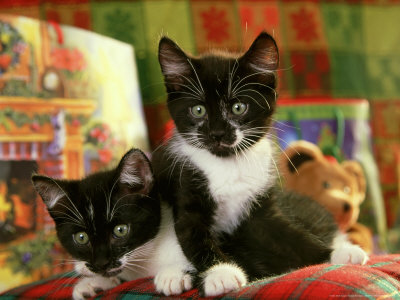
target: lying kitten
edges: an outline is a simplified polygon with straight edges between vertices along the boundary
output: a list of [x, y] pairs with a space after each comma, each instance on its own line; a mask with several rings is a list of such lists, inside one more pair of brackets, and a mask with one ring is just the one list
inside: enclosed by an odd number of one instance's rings
[[[39, 175], [32, 176], [33, 185], [44, 201], [52, 218], [54, 219], [58, 238], [63, 246], [76, 261], [75, 270], [81, 278], [73, 289], [73, 299], [82, 299], [117, 286], [122, 280], [126, 281], [148, 276], [154, 276], [162, 268], [164, 261], [186, 261], [176, 239], [174, 231], [171, 211], [166, 207], [160, 208], [160, 203], [156, 189], [154, 188], [152, 171], [149, 162], [142, 152], [138, 150], [130, 150], [121, 160], [118, 166], [112, 170], [93, 174], [81, 180], [59, 180]], [[185, 289], [190, 289], [192, 284], [188, 275], [183, 281]]]
[[159, 59], [168, 95], [167, 106], [176, 126], [176, 130], [169, 142], [154, 153], [153, 162], [155, 177], [163, 198], [173, 207], [176, 234], [183, 251], [190, 263], [173, 261], [154, 278], [157, 289], [167, 295], [181, 293], [184, 289], [183, 280], [194, 268], [205, 296], [214, 296], [237, 289], [251, 280], [278, 274], [308, 265], [326, 262], [363, 264], [368, 257], [360, 248], [349, 243], [344, 236], [340, 236], [331, 216], [315, 202], [274, 188], [276, 169], [270, 132], [272, 116], [276, 105], [276, 71], [278, 67], [278, 50], [274, 39], [266, 33], [261, 33], [242, 57], [220, 53], [211, 53], [195, 58], [186, 54], [171, 40], [165, 37], [161, 39], [159, 46]]

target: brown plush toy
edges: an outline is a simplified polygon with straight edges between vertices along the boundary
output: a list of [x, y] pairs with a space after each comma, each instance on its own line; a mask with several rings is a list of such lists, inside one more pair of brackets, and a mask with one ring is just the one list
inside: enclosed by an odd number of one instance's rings
[[315, 145], [306, 141], [298, 141], [291, 144], [282, 154], [280, 160], [281, 172], [284, 179], [285, 185], [288, 189], [310, 197], [319, 203], [332, 213], [338, 225], [340, 230], [347, 233], [350, 241], [362, 247], [366, 252], [371, 253], [373, 247], [371, 231], [364, 225], [357, 223], [360, 210], [359, 209], [360, 204], [364, 201], [366, 190], [366, 183], [363, 171], [361, 165], [355, 161], [345, 161], [339, 164], [334, 157], [324, 156], [320, 149]]

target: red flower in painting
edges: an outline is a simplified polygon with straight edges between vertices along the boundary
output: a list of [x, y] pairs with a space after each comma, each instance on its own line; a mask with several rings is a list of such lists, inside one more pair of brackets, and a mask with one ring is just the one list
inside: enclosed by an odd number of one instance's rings
[[39, 131], [40, 129], [40, 124], [36, 121], [34, 121], [30, 126], [33, 131]]
[[109, 163], [112, 159], [112, 151], [109, 149], [99, 149], [98, 152], [99, 156], [99, 160], [104, 163]]
[[90, 136], [98, 141], [98, 142], [103, 143], [107, 141], [110, 136], [110, 131], [108, 126], [104, 124], [103, 124], [102, 128], [97, 127], [93, 128], [90, 132]]
[[72, 126], [77, 127], [78, 127], [82, 124], [81, 123], [78, 119], [74, 119], [72, 122]]
[[307, 12], [303, 6], [297, 13], [292, 13], [290, 16], [293, 26], [294, 30], [296, 33], [296, 39], [300, 41], [310, 42], [318, 38], [318, 34], [316, 30], [317, 27], [314, 18], [313, 12], [308, 11]]
[[83, 55], [79, 50], [75, 49], [67, 49], [59, 48], [57, 49], [53, 49], [51, 53], [51, 58], [53, 66], [58, 69], [62, 69], [70, 71], [70, 72], [81, 71], [86, 68], [86, 63], [84, 59]]
[[229, 34], [227, 30], [229, 23], [226, 15], [226, 11], [222, 9], [218, 9], [214, 6], [211, 6], [208, 11], [205, 11], [201, 13], [203, 27], [207, 33], [207, 39], [216, 43], [220, 43], [229, 38]]
[[0, 55], [0, 70], [6, 70], [8, 68], [12, 61], [12, 57], [8, 54], [4, 54]]

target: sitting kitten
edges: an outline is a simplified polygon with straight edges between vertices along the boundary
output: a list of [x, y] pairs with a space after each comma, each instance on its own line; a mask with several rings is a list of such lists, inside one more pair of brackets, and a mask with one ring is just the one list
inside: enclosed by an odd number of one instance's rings
[[274, 39], [266, 33], [260, 33], [244, 56], [236, 56], [223, 53], [211, 53], [195, 58], [186, 54], [171, 40], [165, 37], [161, 39], [159, 46], [159, 59], [168, 95], [167, 106], [176, 126], [173, 137], [153, 154], [154, 174], [162, 196], [173, 208], [176, 234], [183, 251], [190, 264], [172, 262], [160, 271], [155, 279], [156, 289], [167, 295], [184, 291], [183, 279], [194, 268], [205, 296], [213, 296], [234, 290], [252, 280], [285, 272], [308, 265], [326, 262], [363, 264], [368, 256], [359, 248], [346, 241], [346, 237], [338, 235], [334, 221], [327, 211], [310, 199], [286, 193], [274, 188], [276, 167], [273, 158], [273, 141], [270, 135], [271, 123], [276, 104], [276, 71], [278, 67], [278, 50]]
[[[94, 295], [100, 291], [113, 288], [123, 280], [133, 280], [141, 277], [154, 276], [162, 268], [164, 261], [173, 262], [177, 260], [182, 261], [186, 260], [177, 241], [173, 226], [172, 214], [169, 208], [160, 206], [157, 190], [154, 188], [152, 171], [149, 162], [142, 152], [138, 150], [130, 150], [121, 160], [118, 166], [112, 170], [93, 174], [81, 180], [59, 180], [39, 175], [33, 175], [32, 181], [35, 188], [42, 198], [55, 222], [57, 235], [62, 245], [76, 261], [75, 270], [81, 278], [73, 289], [73, 299], [82, 299]], [[182, 278], [185, 289], [191, 289], [190, 276]]]

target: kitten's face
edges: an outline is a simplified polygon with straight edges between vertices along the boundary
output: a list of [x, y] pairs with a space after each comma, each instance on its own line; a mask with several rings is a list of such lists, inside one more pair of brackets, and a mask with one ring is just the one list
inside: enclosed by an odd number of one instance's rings
[[278, 52], [275, 42], [272, 37], [263, 32], [244, 55], [240, 57], [212, 54], [205, 55], [199, 58], [189, 57], [172, 41], [167, 38], [161, 39], [159, 47], [159, 59], [164, 76], [168, 94], [168, 107], [180, 135], [190, 144], [199, 148], [204, 148], [218, 156], [227, 156], [235, 154], [250, 147], [266, 134], [275, 105], [276, 95], [275, 91], [276, 83], [275, 71], [278, 64]]
[[99, 274], [107, 277], [119, 274], [125, 267], [130, 268], [127, 262], [137, 258], [138, 252], [142, 253], [145, 249], [145, 244], [156, 236], [160, 220], [160, 205], [158, 200], [149, 196], [153, 179], [149, 163], [142, 153], [138, 150], [132, 150], [124, 156], [117, 168], [110, 171], [93, 174], [82, 180], [70, 181], [56, 180], [35, 174], [32, 179], [34, 186], [46, 204], [50, 214], [55, 221], [58, 238], [67, 251], [80, 262], [81, 268], [79, 272], [84, 275]]

